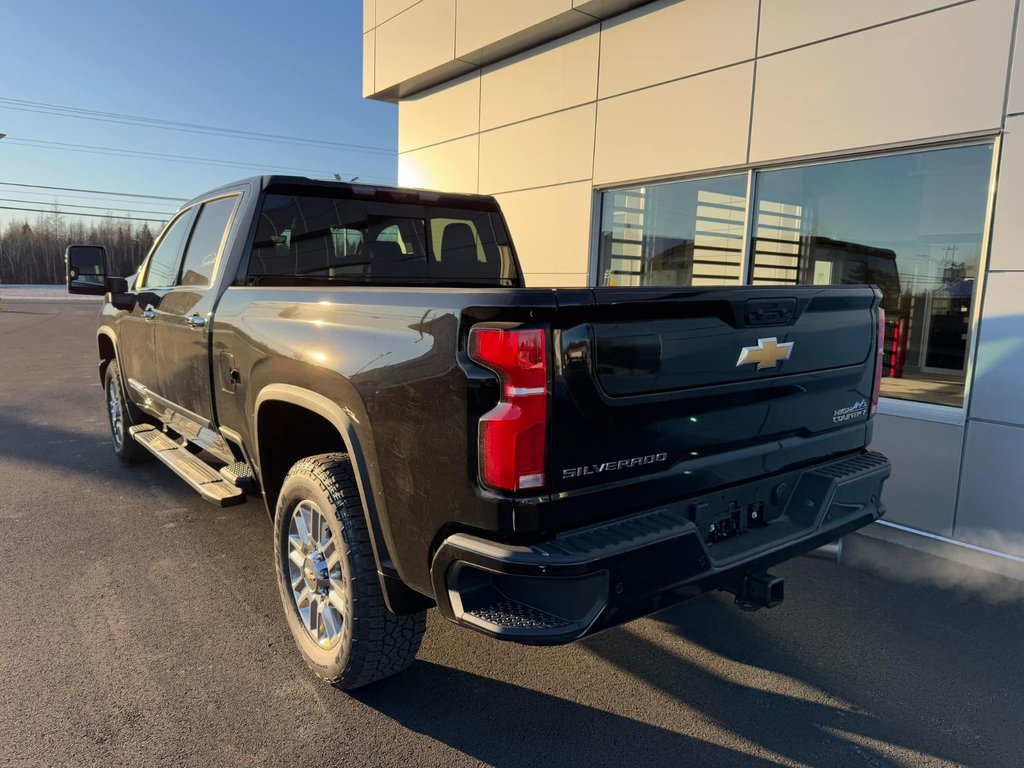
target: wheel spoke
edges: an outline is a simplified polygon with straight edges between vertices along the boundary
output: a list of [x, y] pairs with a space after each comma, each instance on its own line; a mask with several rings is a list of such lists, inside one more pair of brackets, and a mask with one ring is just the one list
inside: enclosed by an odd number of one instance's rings
[[319, 635], [318, 628], [320, 621], [320, 601], [318, 597], [313, 597], [310, 602], [309, 622], [308, 627], [314, 637], [319, 640]]
[[301, 506], [297, 510], [298, 514], [294, 518], [296, 532], [300, 538], [303, 547], [308, 547], [310, 543], [310, 536], [308, 518], [309, 510]]
[[330, 603], [340, 614], [344, 615], [346, 605], [344, 587], [340, 580], [331, 579], [328, 599]]
[[309, 509], [307, 507], [306, 512], [309, 516], [309, 546], [314, 547], [319, 543], [319, 516], [315, 510]]
[[340, 612], [332, 607], [325, 606], [322, 614], [325, 630], [327, 635], [327, 639], [333, 641], [336, 636], [340, 633], [341, 627], [342, 616]]
[[336, 546], [333, 540], [329, 542], [329, 547], [323, 550], [325, 561], [332, 573], [338, 568], [340, 568], [341, 560], [339, 548]]

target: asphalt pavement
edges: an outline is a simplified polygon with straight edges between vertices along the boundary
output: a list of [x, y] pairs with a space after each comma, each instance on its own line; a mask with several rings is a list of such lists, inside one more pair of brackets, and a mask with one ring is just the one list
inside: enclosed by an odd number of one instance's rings
[[[568, 647], [538, 649], [506, 644], [454, 627], [432, 611], [419, 660], [402, 675], [351, 695], [327, 687], [308, 672], [292, 645], [274, 582], [270, 523], [260, 501], [222, 510], [207, 504], [158, 462], [124, 469], [111, 452], [94, 349], [96, 302], [5, 301], [0, 320], [0, 766], [115, 765], [460, 766], [943, 765], [1020, 766], [1024, 760], [1024, 601], [888, 577], [875, 572], [804, 557], [776, 569], [787, 580], [785, 604], [768, 612], [740, 613], [726, 595], [714, 594]], [[895, 548], [893, 558], [921, 557]]]

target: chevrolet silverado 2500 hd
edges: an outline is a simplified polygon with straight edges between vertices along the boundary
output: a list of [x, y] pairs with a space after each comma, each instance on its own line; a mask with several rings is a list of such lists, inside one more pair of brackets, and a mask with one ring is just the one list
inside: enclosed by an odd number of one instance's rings
[[426, 609], [435, 605], [448, 620], [494, 637], [530, 644], [566, 643], [714, 589], [729, 590], [743, 608], [771, 607], [783, 599], [783, 583], [767, 569], [877, 519], [889, 462], [867, 448], [879, 391], [880, 293], [870, 286], [687, 287], [527, 289], [504, 219], [494, 199], [269, 176], [237, 182], [193, 199], [165, 227], [138, 273], [128, 278], [109, 276], [102, 248], [70, 245], [67, 254], [69, 291], [104, 295], [96, 345], [114, 451], [126, 464], [154, 455], [211, 502], [224, 505], [261, 495], [273, 522], [277, 580], [289, 627], [304, 658], [319, 676], [345, 689], [395, 674], [413, 661], [424, 631]]

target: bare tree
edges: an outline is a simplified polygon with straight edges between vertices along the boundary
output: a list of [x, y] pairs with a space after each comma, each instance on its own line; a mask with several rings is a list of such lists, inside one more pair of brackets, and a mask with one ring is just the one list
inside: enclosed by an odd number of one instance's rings
[[137, 222], [126, 219], [100, 219], [85, 224], [79, 217], [65, 216], [56, 210], [52, 213], [41, 214], [31, 223], [27, 218], [9, 221], [0, 233], [0, 283], [15, 284], [58, 284], [64, 281], [64, 252], [67, 245], [75, 243], [96, 244], [106, 247], [111, 270], [114, 275], [127, 276], [136, 270], [153, 243], [154, 233], [147, 222]]

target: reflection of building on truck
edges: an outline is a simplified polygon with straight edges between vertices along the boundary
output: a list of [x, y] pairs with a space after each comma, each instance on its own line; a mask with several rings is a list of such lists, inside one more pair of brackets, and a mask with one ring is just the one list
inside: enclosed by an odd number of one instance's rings
[[[822, 237], [805, 238], [797, 282], [801, 284], [875, 284], [882, 292], [882, 307], [887, 311], [884, 376], [902, 378], [905, 371], [932, 369], [960, 371], [964, 366], [968, 317], [973, 289], [973, 279], [964, 277], [963, 268], [955, 265], [944, 270], [942, 287], [933, 291], [902, 289], [896, 263], [896, 251]], [[925, 337], [929, 341], [923, 354]]]
[[895, 251], [824, 237], [806, 237], [799, 262], [797, 284], [829, 284], [866, 283], [876, 285], [882, 292], [882, 306], [886, 313], [886, 328], [882, 376], [902, 378], [907, 350], [908, 313], [901, 310], [901, 291]]

